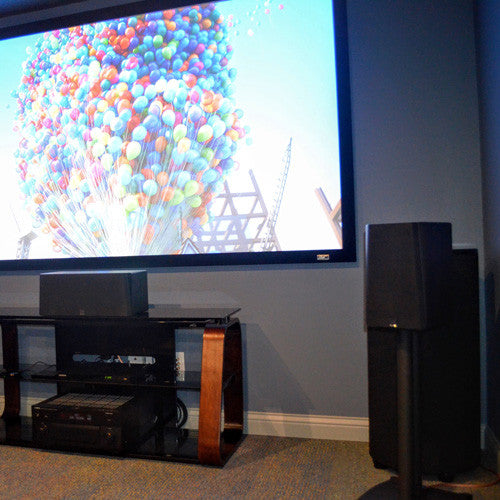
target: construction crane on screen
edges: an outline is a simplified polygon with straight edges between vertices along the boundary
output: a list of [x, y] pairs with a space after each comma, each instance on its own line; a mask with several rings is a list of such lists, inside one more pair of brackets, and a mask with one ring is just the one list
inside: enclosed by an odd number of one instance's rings
[[272, 250], [274, 246], [278, 247], [277, 239], [275, 237], [275, 230], [287, 179], [291, 161], [291, 155], [292, 139], [291, 137], [289, 143], [285, 151], [282, 161], [282, 168], [280, 176], [278, 180], [278, 184], [273, 201], [273, 208], [271, 214], [266, 221], [266, 231], [261, 244], [262, 251], [268, 251]]

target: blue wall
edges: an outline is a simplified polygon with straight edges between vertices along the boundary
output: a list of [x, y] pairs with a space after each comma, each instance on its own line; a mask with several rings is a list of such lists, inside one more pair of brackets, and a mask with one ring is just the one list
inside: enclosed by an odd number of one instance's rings
[[[159, 270], [149, 274], [150, 295], [153, 300], [192, 304], [200, 303], [237, 304], [242, 307], [240, 318], [244, 325], [244, 357], [246, 410], [359, 417], [368, 417], [366, 339], [363, 320], [364, 296], [363, 233], [365, 224], [402, 221], [449, 221], [453, 223], [453, 242], [458, 247], [476, 247], [483, 260], [483, 235], [479, 127], [474, 32], [473, 2], [469, 0], [372, 0], [348, 0], [348, 14], [351, 70], [358, 250], [360, 261], [354, 264], [313, 267], [303, 266]], [[31, 274], [0, 277], [0, 304], [38, 304], [38, 276]]]

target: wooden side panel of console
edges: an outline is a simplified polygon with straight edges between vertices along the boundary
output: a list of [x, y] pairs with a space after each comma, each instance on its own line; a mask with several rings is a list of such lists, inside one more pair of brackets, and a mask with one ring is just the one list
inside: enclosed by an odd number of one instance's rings
[[[234, 322], [226, 328], [206, 328], [203, 335], [199, 423], [198, 457], [201, 464], [214, 465], [223, 465], [227, 458], [234, 450], [242, 436], [243, 428], [242, 369], [241, 338], [241, 330], [239, 322]], [[221, 433], [222, 406], [224, 405], [224, 429]]]

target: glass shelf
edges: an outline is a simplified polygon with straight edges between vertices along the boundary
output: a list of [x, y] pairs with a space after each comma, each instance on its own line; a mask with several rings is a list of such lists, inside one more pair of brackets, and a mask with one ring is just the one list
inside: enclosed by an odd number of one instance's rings
[[12, 420], [0, 419], [0, 445], [22, 446], [35, 448], [87, 453], [92, 454], [96, 453], [109, 455], [172, 461], [198, 462], [198, 432], [195, 430], [179, 429], [171, 427], [166, 427], [150, 431], [142, 444], [136, 447], [133, 451], [109, 452], [71, 445], [66, 446], [62, 445], [47, 447], [39, 446], [33, 439], [33, 426], [31, 417], [22, 416]]
[[55, 365], [20, 365], [19, 371], [8, 371], [0, 364], [0, 378], [19, 378], [20, 381], [30, 382], [51, 383], [86, 384], [93, 385], [124, 386], [150, 388], [170, 388], [180, 390], [199, 390], [201, 386], [201, 371], [189, 371], [183, 372], [183, 376], [184, 380], [178, 380], [172, 381], [159, 379], [151, 374], [143, 376], [99, 375], [68, 375], [57, 371]]
[[51, 325], [58, 321], [70, 320], [93, 321], [91, 320], [114, 322], [118, 321], [131, 322], [137, 321], [142, 323], [144, 320], [157, 321], [167, 323], [177, 327], [187, 326], [191, 328], [202, 328], [211, 324], [216, 325], [228, 322], [232, 316], [241, 310], [237, 307], [209, 307], [205, 306], [195, 307], [184, 307], [176, 305], [160, 304], [151, 304], [146, 312], [132, 316], [63, 316], [59, 317], [55, 316], [44, 316], [40, 315], [38, 308], [22, 307], [0, 307], [0, 321], [14, 321], [19, 324], [42, 324]]

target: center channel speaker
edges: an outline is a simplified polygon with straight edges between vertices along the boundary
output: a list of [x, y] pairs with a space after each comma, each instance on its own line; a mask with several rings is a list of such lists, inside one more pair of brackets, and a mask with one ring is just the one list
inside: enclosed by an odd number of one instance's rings
[[449, 479], [457, 473], [476, 467], [480, 461], [480, 373], [479, 350], [479, 294], [478, 255], [475, 249], [451, 250], [451, 225], [444, 223], [404, 223], [371, 225], [366, 228], [366, 315], [368, 347], [369, 441], [369, 450], [375, 466], [398, 470], [398, 448], [397, 357], [399, 329], [409, 329], [417, 340], [413, 363], [418, 371], [418, 421], [422, 472]]
[[41, 316], [55, 316], [59, 317], [72, 316], [129, 316], [141, 313], [148, 309], [148, 297], [147, 274], [146, 270], [118, 270], [114, 271], [77, 271], [42, 273], [40, 277], [40, 300], [39, 311]]

